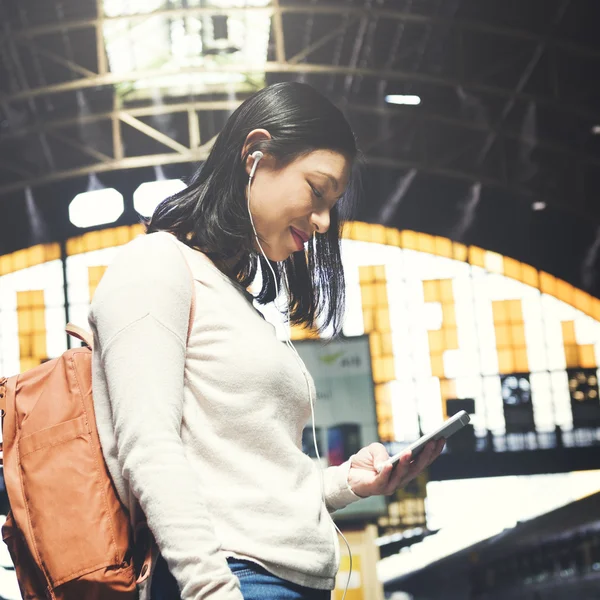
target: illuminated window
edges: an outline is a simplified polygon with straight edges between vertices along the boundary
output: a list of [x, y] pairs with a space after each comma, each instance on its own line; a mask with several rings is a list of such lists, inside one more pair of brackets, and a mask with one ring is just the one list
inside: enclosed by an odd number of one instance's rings
[[573, 422], [574, 427], [585, 428], [600, 427], [600, 401], [599, 396], [598, 373], [597, 369], [568, 369], [567, 372], [569, 380], [569, 385]]
[[21, 372], [28, 370], [44, 361], [47, 357], [45, 311], [45, 302], [43, 289], [17, 292], [18, 331], [19, 341], [20, 366]]
[[90, 303], [93, 298], [96, 289], [101, 279], [105, 272], [107, 267], [103, 265], [99, 266], [89, 266], [88, 269], [89, 295]]
[[74, 255], [67, 258], [67, 283], [70, 302], [70, 321], [77, 325], [87, 329], [90, 300], [103, 274], [106, 267], [114, 258], [119, 250], [118, 246]]
[[32, 266], [0, 276], [0, 373], [4, 375], [12, 375], [36, 365], [43, 359], [56, 357], [66, 350], [65, 320], [63, 276], [61, 261], [53, 259], [54, 254], [46, 252], [45, 256], [52, 259], [48, 262], [39, 262], [40, 258], [30, 255], [33, 259], [26, 262]]
[[572, 368], [581, 367], [585, 369], [597, 369], [597, 363], [594, 344], [578, 344], [576, 334], [574, 321], [563, 321], [561, 324], [563, 337], [565, 357], [567, 368]]
[[529, 375], [524, 373], [501, 376], [501, 387], [503, 402], [503, 411], [505, 419], [506, 433], [527, 433], [535, 430], [535, 426], [532, 399], [531, 386]]
[[11, 253], [6, 255], [0, 256], [0, 277], [14, 272], [55, 260], [60, 259], [60, 248], [59, 244], [47, 244], [45, 245], [38, 245]]
[[[363, 223], [351, 223], [345, 227], [342, 254], [347, 282], [347, 311], [343, 329], [345, 335], [369, 335], [381, 440], [413, 441], [423, 431], [437, 426], [445, 413], [445, 402], [454, 397], [475, 399], [475, 431], [481, 436], [488, 430], [500, 435], [507, 430], [507, 409], [523, 403], [522, 392], [529, 398], [537, 432], [551, 432], [558, 425], [567, 431], [591, 420], [580, 416], [587, 406], [600, 406], [594, 402], [597, 357], [600, 350], [600, 301], [554, 277], [515, 260], [474, 247], [468, 247], [442, 238]], [[13, 373], [66, 350], [63, 273], [58, 245], [43, 245], [0, 257], [0, 373]], [[67, 283], [70, 321], [87, 328], [89, 303], [107, 265], [114, 259], [119, 247], [144, 232], [142, 225], [136, 225], [89, 232], [67, 241]], [[315, 335], [311, 332], [292, 330], [293, 338]], [[40, 323], [40, 314], [44, 315], [45, 339]], [[17, 308], [17, 291], [30, 295], [21, 296]]]
[[503, 399], [502, 395], [501, 382], [499, 376], [487, 376], [483, 378], [483, 391], [485, 407], [485, 416], [486, 428], [492, 432], [499, 433], [505, 429], [505, 425], [503, 407]]
[[530, 374], [530, 379], [534, 416], [535, 418], [536, 430], [541, 431], [553, 431], [556, 423], [556, 417], [552, 399], [552, 381], [549, 372], [538, 372]]
[[[441, 326], [438, 330], [429, 330], [428, 334], [431, 365], [431, 372], [434, 377], [443, 378], [450, 376], [456, 376], [457, 356], [450, 356], [448, 361], [445, 357], [446, 352], [458, 351], [458, 336], [453, 287], [453, 281], [449, 279], [443, 280], [431, 280], [423, 282], [423, 291], [425, 303], [434, 303], [440, 306], [442, 315]], [[446, 366], [451, 365], [448, 373]]]
[[358, 267], [363, 311], [364, 331], [370, 334], [370, 343], [372, 359], [372, 373], [375, 384], [376, 406], [380, 439], [393, 442], [394, 434], [391, 394], [387, 383], [396, 379], [392, 342], [391, 328], [386, 271], [383, 265]]
[[145, 229], [142, 223], [130, 226], [125, 226], [97, 231], [90, 232], [78, 237], [67, 240], [67, 255], [72, 256], [78, 254], [90, 252], [102, 249], [111, 248], [125, 244], [138, 236], [143, 234]]
[[485, 267], [485, 250], [474, 246], [469, 247], [469, 262], [474, 266], [481, 267]]
[[485, 267], [489, 272], [500, 273], [500, 274], [504, 273], [504, 258], [502, 255], [492, 252], [489, 251], [485, 252], [484, 261]]
[[527, 353], [529, 368], [531, 372], [548, 371], [548, 358], [546, 332], [543, 311], [543, 307], [540, 293], [536, 291], [533, 295], [522, 298], [522, 306], [524, 323], [525, 335], [527, 342]]
[[492, 305], [494, 325], [496, 334], [496, 343], [498, 355], [499, 372], [502, 374], [525, 373], [529, 371], [522, 306], [520, 300], [505, 300], [503, 301], [494, 301]]

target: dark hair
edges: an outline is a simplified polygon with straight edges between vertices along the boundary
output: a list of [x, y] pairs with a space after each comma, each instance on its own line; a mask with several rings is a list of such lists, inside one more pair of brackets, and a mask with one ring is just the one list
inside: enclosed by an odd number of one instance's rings
[[[315, 235], [314, 243], [308, 243], [308, 253], [298, 252], [282, 263], [271, 262], [279, 285], [282, 275], [287, 276], [291, 323], [310, 327], [315, 326], [318, 318], [320, 331], [330, 326], [336, 335], [341, 329], [345, 304], [345, 283], [340, 254], [340, 230], [358, 188], [357, 149], [354, 135], [342, 112], [311, 86], [295, 82], [286, 82], [265, 87], [244, 101], [230, 117], [218, 136], [206, 161], [198, 171], [187, 188], [162, 202], [156, 209], [147, 226], [147, 232], [169, 231], [181, 241], [204, 252], [213, 260], [221, 261], [239, 258], [229, 275], [245, 288], [253, 281], [260, 261], [263, 286], [256, 300], [265, 305], [275, 298], [275, 282], [264, 258], [255, 253], [253, 232], [247, 209], [245, 192], [248, 180], [245, 164], [248, 155], [258, 149], [274, 157], [279, 168], [314, 150], [325, 149], [340, 152], [352, 163], [352, 176], [345, 194], [331, 212], [329, 232]], [[241, 155], [248, 133], [259, 128], [267, 129], [272, 139], [254, 143], [246, 156]]]

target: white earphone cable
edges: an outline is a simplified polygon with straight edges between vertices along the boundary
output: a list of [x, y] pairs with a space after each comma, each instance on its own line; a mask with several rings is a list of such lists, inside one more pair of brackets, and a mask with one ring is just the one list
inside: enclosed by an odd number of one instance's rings
[[[318, 449], [315, 424], [314, 403], [311, 385], [310, 384], [306, 367], [288, 335], [284, 342], [292, 351], [300, 367], [306, 382], [308, 391], [311, 411], [312, 429], [314, 445], [318, 463], [322, 501], [332, 523], [337, 531], [343, 539], [347, 547], [349, 556], [349, 570], [348, 577], [342, 600], [344, 600], [349, 587], [352, 571], [352, 555], [349, 543], [327, 510], [324, 486], [324, 478], [320, 455]], [[275, 272], [262, 247], [256, 230], [251, 211], [250, 199], [251, 195], [251, 186], [254, 175], [259, 162], [263, 156], [262, 152], [258, 151], [252, 154], [254, 161], [249, 177], [247, 192], [247, 198], [248, 212], [257, 244], [268, 266], [272, 273], [276, 291], [275, 298], [278, 299], [280, 292]], [[290, 322], [289, 301], [287, 301], [287, 309], [288, 325]], [[286, 284], [286, 292], [289, 299], [289, 291]]]

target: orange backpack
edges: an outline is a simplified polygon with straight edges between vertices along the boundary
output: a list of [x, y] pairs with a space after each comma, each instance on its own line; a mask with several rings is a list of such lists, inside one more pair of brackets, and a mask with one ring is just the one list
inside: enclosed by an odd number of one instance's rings
[[[68, 350], [60, 356], [19, 375], [0, 379], [0, 415], [2, 419], [3, 442], [0, 446], [5, 482], [11, 509], [2, 530], [2, 537], [10, 552], [24, 600], [133, 600], [138, 598], [137, 584], [143, 583], [150, 576], [155, 542], [138, 506], [134, 507], [134, 519], [120, 500], [104, 460], [96, 424], [92, 393], [92, 339], [90, 333], [68, 323], [66, 333], [83, 341], [87, 346]], [[180, 248], [189, 273], [192, 292], [187, 337], [189, 343], [195, 313], [194, 276]]]
[[1, 530], [14, 564], [23, 599], [82, 600], [133, 600], [138, 597], [137, 586], [150, 575], [152, 538], [144, 523], [130, 524], [129, 513], [120, 501], [104, 461], [96, 425], [92, 394], [91, 357], [92, 342], [88, 333], [69, 324], [66, 331], [85, 342], [87, 346], [66, 351], [63, 355], [16, 376], [0, 379], [0, 410], [2, 415], [4, 476], [11, 509]]

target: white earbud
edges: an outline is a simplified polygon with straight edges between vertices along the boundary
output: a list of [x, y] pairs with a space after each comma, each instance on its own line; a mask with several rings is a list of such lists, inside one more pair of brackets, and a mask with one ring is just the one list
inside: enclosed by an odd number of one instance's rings
[[254, 175], [259, 162], [263, 157], [265, 155], [260, 151], [254, 151], [251, 156], [254, 160], [254, 162], [249, 176], [251, 179]]

